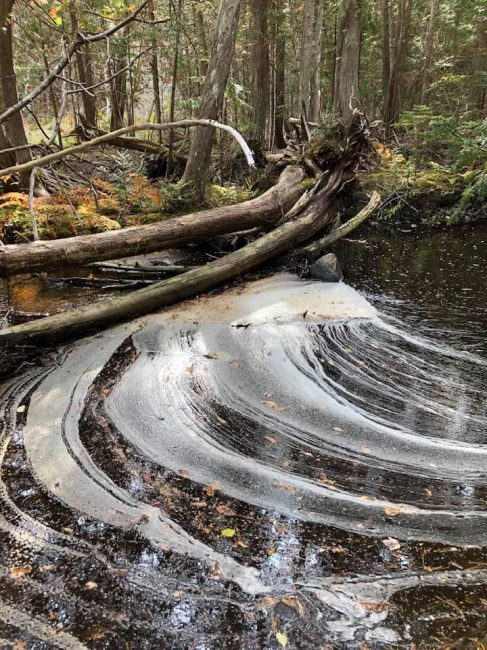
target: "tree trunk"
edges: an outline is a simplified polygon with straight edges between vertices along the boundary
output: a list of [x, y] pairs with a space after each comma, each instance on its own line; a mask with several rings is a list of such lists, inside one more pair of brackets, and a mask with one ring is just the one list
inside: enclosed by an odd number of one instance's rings
[[110, 76], [117, 75], [111, 80], [110, 91], [111, 114], [110, 117], [110, 130], [113, 131], [123, 128], [125, 111], [127, 102], [127, 75], [126, 71], [120, 72], [126, 65], [127, 57], [126, 42], [126, 38], [123, 32], [112, 38], [109, 43], [109, 50], [110, 54], [109, 67]]
[[350, 118], [353, 111], [357, 106], [359, 95], [359, 77], [362, 23], [360, 0], [342, 0], [341, 8], [337, 26], [337, 44], [334, 97], [334, 111], [346, 121]]
[[[233, 58], [240, 11], [240, 0], [221, 0], [220, 8], [214, 42], [202, 95], [199, 118], [216, 119], [222, 109], [224, 94]], [[188, 185], [188, 195], [192, 195], [195, 201], [204, 197], [206, 181], [209, 167], [211, 163], [211, 154], [214, 132], [210, 129], [198, 129], [194, 135], [182, 184]]]
[[473, 64], [473, 77], [474, 83], [471, 95], [473, 106], [480, 111], [483, 117], [486, 109], [486, 93], [487, 95], [485, 80], [487, 69], [487, 19], [483, 18], [478, 20], [476, 31], [476, 46], [474, 51]]
[[419, 104], [424, 104], [427, 97], [428, 87], [431, 81], [431, 77], [433, 65], [434, 53], [434, 41], [436, 16], [438, 4], [438, 0], [430, 0], [430, 12], [428, 28], [425, 43], [425, 59], [422, 77]]
[[275, 110], [274, 133], [274, 144], [277, 149], [285, 148], [286, 144], [284, 137], [284, 125], [286, 105], [285, 92], [285, 74], [286, 52], [286, 40], [284, 32], [284, 14], [280, 12], [276, 2], [275, 11], [277, 15], [276, 20], [275, 51], [276, 49], [275, 62]]
[[240, 204], [212, 209], [150, 225], [128, 228], [122, 230], [31, 244], [9, 245], [0, 247], [0, 275], [29, 272], [68, 263], [84, 263], [93, 261], [114, 259], [125, 256], [184, 246], [190, 243], [203, 241], [209, 238], [252, 228], [258, 226], [270, 226], [280, 219], [284, 213], [292, 207], [301, 194], [304, 172], [299, 168], [289, 168], [283, 172], [277, 185], [261, 196]]
[[251, 104], [253, 108], [252, 122], [254, 126], [253, 133], [254, 138], [259, 142], [264, 149], [268, 148], [266, 136], [266, 130], [269, 113], [270, 99], [270, 67], [268, 26], [269, 0], [251, 0], [252, 23], [251, 30], [251, 55], [250, 59], [251, 79]]
[[[0, 109], [1, 113], [18, 102], [17, 82], [13, 59], [12, 26], [10, 15], [14, 0], [0, 0]], [[16, 111], [4, 124], [2, 138], [8, 148], [23, 146], [28, 144], [21, 113]], [[31, 154], [29, 148], [15, 152], [15, 159], [18, 165], [31, 160]], [[27, 190], [29, 186], [30, 173], [20, 173], [20, 189]]]
[[325, 4], [324, 0], [315, 0], [315, 8], [314, 25], [311, 58], [310, 64], [311, 68], [309, 111], [308, 119], [313, 122], [319, 119], [321, 104], [321, 70], [323, 38], [323, 23]]
[[391, 125], [396, 121], [400, 111], [401, 105], [401, 85], [404, 79], [404, 74], [410, 38], [411, 17], [412, 9], [412, 0], [399, 0], [397, 21], [396, 25], [394, 54], [392, 58], [391, 73], [389, 83], [388, 94], [384, 114], [384, 120], [387, 126]]
[[[79, 48], [75, 54], [78, 77], [79, 82], [85, 87], [93, 86], [93, 80], [91, 66], [90, 55], [87, 44], [83, 48]], [[84, 115], [90, 124], [96, 125], [97, 121], [96, 109], [94, 96], [85, 91], [81, 92], [82, 98]], [[69, 9], [72, 37], [75, 38], [79, 30], [78, 18], [76, 13], [77, 9], [76, 5], [70, 3]]]
[[383, 112], [385, 112], [385, 106], [387, 101], [388, 91], [390, 81], [391, 67], [391, 60], [390, 51], [391, 47], [390, 38], [390, 21], [389, 0], [382, 0], [382, 82]]

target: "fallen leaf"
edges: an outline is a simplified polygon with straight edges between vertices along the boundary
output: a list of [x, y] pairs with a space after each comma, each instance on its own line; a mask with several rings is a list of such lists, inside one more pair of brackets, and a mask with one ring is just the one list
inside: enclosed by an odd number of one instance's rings
[[235, 542], [235, 546], [238, 546], [244, 548], [248, 548], [248, 544], [247, 544], [240, 540], [239, 540]]
[[175, 598], [179, 598], [183, 596], [184, 592], [182, 590], [178, 590], [174, 592], [173, 595]]
[[275, 484], [276, 487], [285, 489], [289, 491], [291, 493], [295, 493], [296, 491], [297, 490], [293, 487], [285, 483], [281, 482]]
[[29, 566], [24, 566], [20, 567], [14, 567], [10, 568], [10, 573], [15, 576], [18, 577], [29, 574], [32, 570], [33, 569]]
[[265, 439], [272, 443], [273, 444], [278, 444], [278, 442], [274, 437], [270, 436], [265, 436]]
[[388, 604], [385, 602], [380, 602], [376, 603], [364, 603], [363, 605], [365, 609], [376, 613], [382, 612], [386, 610], [388, 610]]
[[188, 366], [185, 368], [186, 372], [191, 373], [195, 372], [194, 371], [194, 367], [192, 366]]
[[226, 516], [235, 516], [237, 512], [233, 511], [230, 507], [223, 505], [219, 505], [216, 509], [218, 513], [223, 515]]
[[258, 606], [267, 608], [271, 607], [276, 603], [276, 599], [270, 596], [267, 596], [263, 598], [263, 600], [258, 603]]
[[398, 507], [392, 506], [384, 508], [385, 514], [392, 517], [395, 516], [399, 515], [401, 513], [401, 509]]
[[89, 582], [85, 583], [85, 587], [89, 590], [95, 589], [98, 586], [96, 582], [92, 581], [87, 581]]
[[217, 483], [207, 486], [205, 490], [208, 497], [212, 497], [213, 496], [215, 491], [219, 490], [221, 486], [219, 483]]
[[342, 553], [346, 553], [346, 549], [341, 546], [335, 546], [331, 548], [331, 552], [335, 554]]
[[265, 400], [261, 403], [276, 411], [284, 411], [285, 409], [285, 407], [278, 406], [275, 402], [269, 400]]
[[228, 528], [221, 531], [221, 535], [224, 537], [230, 538], [234, 537], [236, 533], [235, 529], [232, 529]]
[[276, 634], [276, 638], [279, 643], [281, 646], [281, 647], [285, 649], [287, 645], [288, 641], [287, 637], [284, 633], [277, 631]]
[[389, 550], [393, 551], [397, 550], [401, 548], [401, 544], [400, 543], [397, 539], [389, 537], [390, 538], [383, 539], [382, 542]]

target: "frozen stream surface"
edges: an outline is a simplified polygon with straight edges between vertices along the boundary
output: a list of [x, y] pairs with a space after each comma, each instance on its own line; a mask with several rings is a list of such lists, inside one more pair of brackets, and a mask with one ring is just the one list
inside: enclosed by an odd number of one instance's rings
[[256, 649], [277, 648], [480, 648], [487, 644], [487, 324], [487, 236], [480, 228], [475, 235], [435, 235], [430, 238], [346, 243], [337, 251], [348, 269], [347, 283], [325, 284], [282, 273], [119, 326], [62, 350], [55, 364], [32, 368], [1, 385], [2, 432], [0, 502], [0, 648]]

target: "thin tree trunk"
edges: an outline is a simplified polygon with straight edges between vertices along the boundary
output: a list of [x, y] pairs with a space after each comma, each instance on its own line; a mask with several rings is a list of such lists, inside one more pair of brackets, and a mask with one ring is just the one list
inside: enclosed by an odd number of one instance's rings
[[427, 97], [428, 88], [431, 78], [434, 55], [434, 46], [435, 28], [436, 16], [438, 4], [438, 0], [430, 0], [430, 12], [428, 28], [425, 45], [425, 60], [421, 83], [419, 103], [424, 104]]
[[389, 0], [382, 0], [382, 80], [383, 112], [385, 112], [385, 105], [387, 101], [388, 90], [390, 81], [391, 67], [391, 59], [390, 50], [391, 46], [390, 41], [390, 21]]
[[[182, 0], [178, 0], [178, 6], [176, 20], [176, 32], [174, 56], [173, 61], [172, 80], [170, 100], [169, 119], [170, 122], [174, 122], [175, 112], [175, 106], [177, 82], [178, 77], [179, 59], [180, 28], [181, 22]], [[169, 177], [171, 167], [173, 159], [174, 132], [171, 130], [169, 134], [168, 153], [166, 172], [166, 176]]]
[[263, 148], [267, 148], [266, 131], [270, 102], [270, 68], [268, 22], [269, 5], [268, 0], [251, 0], [252, 19], [251, 34], [251, 55], [250, 59], [252, 99], [251, 104], [253, 108], [252, 121], [254, 125], [253, 135]]
[[275, 61], [275, 111], [274, 134], [274, 144], [277, 149], [285, 148], [286, 144], [284, 137], [284, 123], [286, 106], [285, 93], [285, 76], [286, 54], [286, 40], [284, 32], [284, 13], [279, 11], [279, 7], [276, 6], [275, 10], [277, 14], [276, 25], [275, 50], [276, 50]]
[[[153, 50], [151, 58], [151, 67], [155, 116], [156, 123], [163, 123], [162, 105], [158, 57], [157, 39], [154, 31], [151, 39]], [[155, 22], [155, 2], [152, 0], [150, 7], [150, 19]], [[157, 137], [159, 144], [162, 144], [162, 131], [157, 131]]]
[[313, 39], [310, 64], [311, 68], [309, 111], [308, 119], [313, 122], [319, 119], [321, 104], [321, 67], [323, 39], [323, 23], [325, 4], [324, 0], [315, 0]]
[[387, 100], [384, 113], [384, 120], [386, 125], [390, 126], [396, 121], [401, 109], [401, 84], [403, 83], [405, 67], [409, 45], [412, 8], [412, 0], [399, 0], [398, 13], [395, 34], [395, 46], [393, 59], [391, 65], [391, 72], [389, 84]]
[[311, 56], [313, 44], [315, 7], [315, 0], [305, 0], [303, 12], [303, 27], [301, 43], [300, 68], [299, 89], [299, 104], [300, 112], [304, 105], [308, 117], [310, 120], [310, 106], [311, 84], [312, 69], [311, 68]]
[[334, 111], [345, 120], [350, 119], [352, 113], [358, 102], [359, 96], [359, 76], [362, 22], [360, 0], [342, 0], [341, 8], [337, 26], [337, 47], [334, 97]]
[[[240, 0], [221, 0], [220, 8], [215, 37], [202, 96], [199, 117], [207, 119], [216, 119], [222, 110], [224, 94], [233, 58], [240, 11]], [[195, 200], [204, 198], [206, 181], [209, 167], [211, 162], [211, 154], [214, 132], [209, 129], [198, 129], [193, 139], [182, 183], [188, 185], [188, 195], [192, 194]]]
[[[88, 44], [77, 50], [75, 54], [78, 77], [79, 82], [86, 88], [93, 84], [91, 65], [89, 58]], [[82, 98], [84, 115], [90, 124], [96, 125], [97, 121], [96, 109], [94, 96], [85, 91], [81, 92]], [[69, 7], [69, 11], [71, 23], [71, 29], [73, 41], [79, 30], [78, 18], [76, 13], [77, 9], [76, 4], [70, 3]]]

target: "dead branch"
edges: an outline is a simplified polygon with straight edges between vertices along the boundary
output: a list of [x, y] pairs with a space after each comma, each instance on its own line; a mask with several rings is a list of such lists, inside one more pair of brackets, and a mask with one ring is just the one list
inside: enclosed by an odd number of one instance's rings
[[111, 141], [122, 136], [140, 131], [160, 131], [171, 130], [175, 128], [186, 128], [198, 126], [217, 128], [227, 131], [232, 134], [240, 145], [247, 158], [247, 161], [250, 166], [254, 165], [253, 155], [242, 136], [233, 128], [212, 120], [198, 119], [190, 119], [176, 122], [161, 124], [141, 123], [143, 124], [128, 126], [102, 135], [89, 141], [58, 151], [35, 160], [30, 161], [22, 164], [13, 166], [0, 170], [0, 177], [29, 171], [35, 167], [42, 167], [48, 164], [64, 158], [70, 155], [79, 153], [91, 148]]
[[134, 20], [147, 5], [150, 0], [143, 0], [143, 2], [128, 16], [111, 28], [103, 32], [94, 35], [88, 36], [78, 33], [68, 48], [66, 53], [47, 77], [33, 90], [21, 99], [15, 104], [4, 111], [0, 116], [0, 124], [4, 123], [13, 115], [28, 105], [50, 86], [67, 66], [71, 61], [72, 57], [78, 48], [85, 44], [105, 40]]

